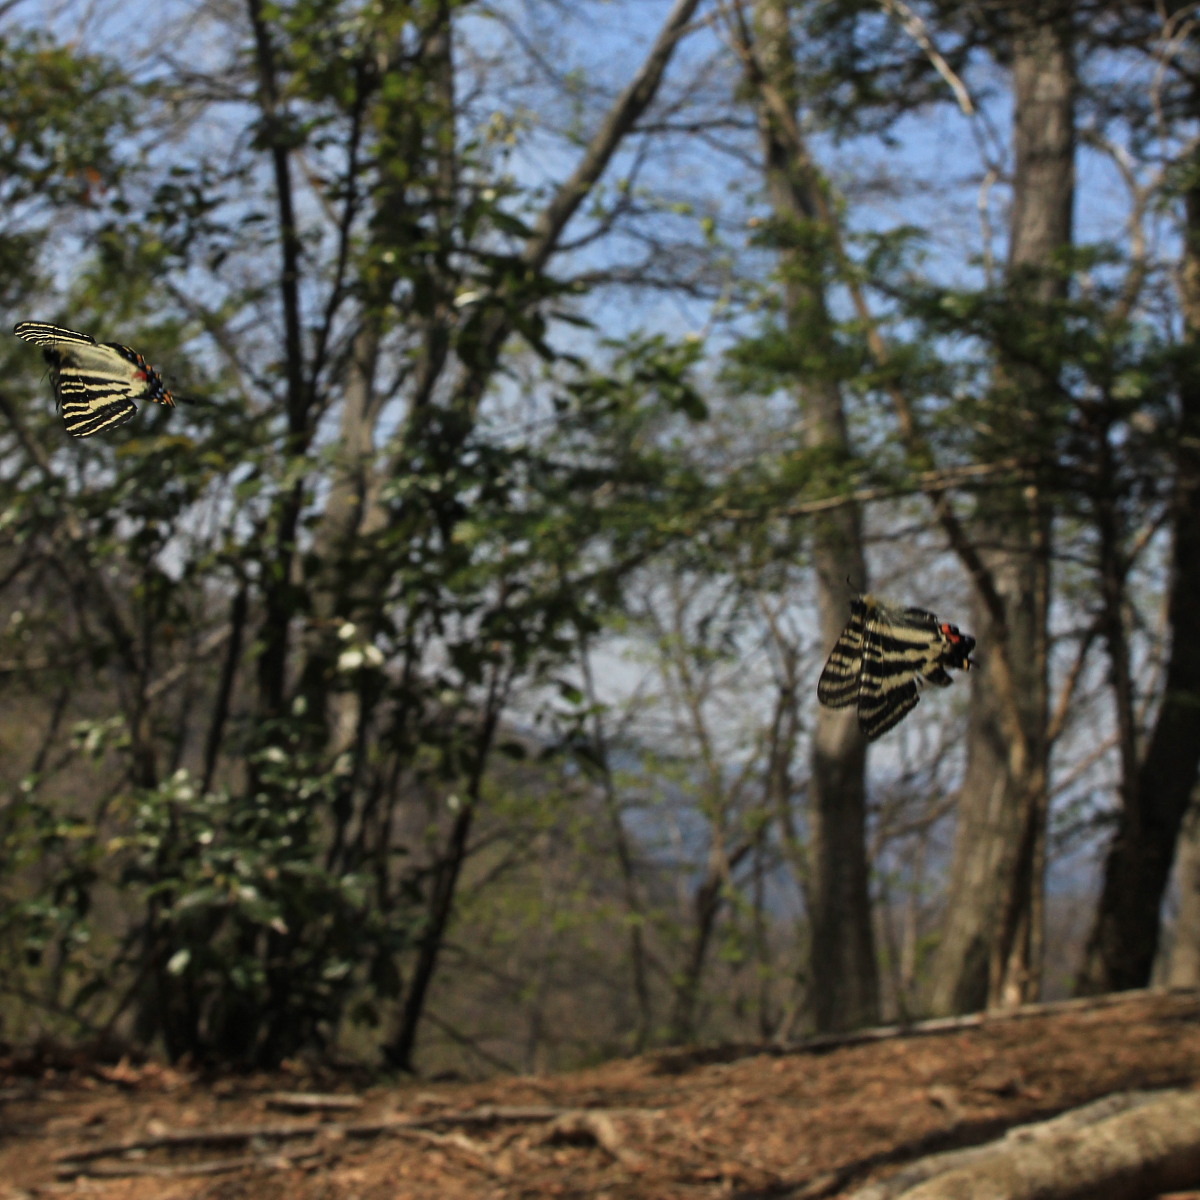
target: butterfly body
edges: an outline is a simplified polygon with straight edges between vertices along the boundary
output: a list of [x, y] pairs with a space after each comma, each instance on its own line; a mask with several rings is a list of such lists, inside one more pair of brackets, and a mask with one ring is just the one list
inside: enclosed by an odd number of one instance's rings
[[976, 640], [922, 608], [893, 606], [869, 594], [851, 600], [851, 618], [832, 651], [818, 683], [818, 700], [828, 708], [856, 707], [861, 731], [869, 739], [877, 738], [898, 724], [919, 701], [919, 679], [945, 688], [954, 681], [945, 668], [968, 670], [974, 665], [969, 657]]
[[118, 427], [135, 415], [137, 401], [150, 401], [172, 407], [176, 402], [158, 374], [139, 353], [119, 343], [98, 343], [89, 335], [43, 322], [21, 322], [13, 328], [16, 336], [42, 348], [44, 357], [49, 365], [51, 381], [68, 433], [77, 437], [86, 437]]

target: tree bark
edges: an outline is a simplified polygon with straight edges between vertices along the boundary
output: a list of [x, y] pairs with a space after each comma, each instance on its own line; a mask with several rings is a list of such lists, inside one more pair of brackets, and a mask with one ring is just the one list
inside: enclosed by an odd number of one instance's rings
[[[865, 740], [845, 714], [818, 708], [812, 743], [809, 786], [810, 866], [807, 893], [811, 934], [809, 999], [815, 1030], [822, 1032], [867, 1025], [879, 1020], [879, 985], [870, 902], [866, 838]], [[796, 345], [804, 344], [818, 366], [808, 379], [798, 367], [796, 397], [804, 422], [806, 448], [823, 448], [847, 460], [852, 456], [840, 387], [830, 373], [834, 347], [833, 326], [822, 281], [820, 245], [826, 208], [818, 194], [823, 184], [804, 147], [795, 140], [798, 123], [777, 121], [761, 85], [755, 89], [758, 123], [769, 202], [778, 221], [792, 233], [779, 253], [786, 291], [786, 322]], [[865, 589], [866, 565], [859, 507], [848, 503], [814, 521], [811, 546], [823, 645], [832, 646], [847, 621], [848, 579]], [[795, 49], [791, 38], [787, 4], [779, 0], [756, 0], [754, 38], [742, 46], [752, 85], [765, 82], [794, 112], [796, 104]]]
[[[1021, 492], [990, 496], [974, 538], [991, 579], [999, 602], [998, 607], [977, 594], [972, 629], [979, 641], [981, 670], [974, 675], [966, 763], [944, 930], [935, 958], [930, 993], [931, 1011], [943, 1014], [1035, 1000], [1041, 973], [1041, 919], [1047, 787], [1049, 516], [1046, 502], [1032, 485]], [[1066, 292], [1062, 275], [1046, 267], [1072, 240], [1075, 79], [1068, 24], [1060, 10], [1036, 6], [1012, 11], [1016, 29], [1013, 51], [1015, 154], [1008, 283], [1016, 304], [1026, 298], [1049, 305]], [[999, 370], [1009, 379], [1020, 378], [1021, 371], [1001, 362]], [[1021, 415], [1032, 431], [1039, 416], [1032, 411]]]
[[1080, 1129], [1060, 1119], [1018, 1131], [973, 1163], [939, 1175], [900, 1194], [903, 1200], [1081, 1200], [1102, 1196], [1107, 1200], [1137, 1200], [1193, 1185], [1200, 1174], [1200, 1092], [1176, 1092]]
[[1200, 988], [1200, 805], [1194, 797], [1181, 829], [1176, 858], [1176, 884], [1179, 895], [1179, 903], [1166, 970], [1166, 986], [1174, 988]]
[[650, 982], [650, 961], [645, 939], [646, 911], [639, 884], [634, 842], [626, 828], [612, 762], [609, 739], [591, 665], [591, 652], [586, 635], [581, 632], [579, 636], [579, 658], [582, 681], [587, 703], [591, 711], [591, 740], [599, 771], [599, 788], [612, 836], [612, 846], [620, 872], [620, 884], [627, 915], [632, 992], [636, 1003], [637, 1019], [631, 1046], [634, 1054], [643, 1052], [650, 1043], [653, 1026], [653, 1005]]
[[1180, 356], [1179, 425], [1176, 441], [1176, 469], [1168, 624], [1172, 639], [1162, 700], [1139, 767], [1136, 787], [1131, 789], [1106, 859], [1103, 886], [1076, 988], [1081, 995], [1140, 987], [1149, 981], [1158, 944], [1162, 903], [1183, 818], [1188, 808], [1200, 765], [1200, 639], [1195, 638], [1195, 597], [1200, 594], [1200, 369], [1196, 352], [1200, 345], [1200, 189], [1191, 188], [1186, 195], [1186, 231], [1182, 277], [1183, 309], [1189, 352]]
[[[273, 168], [281, 260], [278, 284], [285, 333], [286, 407], [289, 455], [302, 455], [312, 433], [308, 428], [300, 302], [301, 258], [291, 166], [291, 148], [286, 137], [284, 104], [281, 99], [275, 50], [261, 0], [246, 0], [255, 43], [258, 106], [262, 114], [263, 137]], [[298, 479], [278, 497], [274, 534], [274, 558], [264, 591], [258, 667], [259, 705], [263, 721], [282, 716], [291, 642], [291, 622], [296, 607], [293, 574], [296, 535], [303, 502], [303, 483]]]
[[667, 1025], [668, 1044], [681, 1045], [695, 1041], [698, 1033], [698, 1011], [704, 970], [717, 924], [717, 919], [724, 902], [723, 891], [726, 887], [733, 862], [726, 864], [721, 853], [713, 852], [704, 879], [696, 889], [692, 899], [693, 920], [689, 933], [689, 944], [683, 966], [673, 987], [672, 1003]]
[[954, 1172], [996, 1162], [1003, 1155], [1034, 1139], [1044, 1140], [1094, 1126], [1115, 1116], [1166, 1099], [1167, 1093], [1138, 1091], [1113, 1093], [1040, 1123], [1013, 1126], [997, 1141], [937, 1152], [908, 1163], [894, 1174], [858, 1189], [849, 1196], [847, 1200], [899, 1200], [919, 1185]]
[[511, 681], [494, 675], [471, 755], [472, 763], [463, 798], [440, 858], [433, 868], [426, 905], [426, 921], [417, 943], [415, 960], [394, 1035], [380, 1048], [389, 1066], [412, 1073], [418, 1032], [429, 991], [432, 985], [452, 914], [459, 878], [470, 852], [470, 835], [480, 802], [485, 769]]

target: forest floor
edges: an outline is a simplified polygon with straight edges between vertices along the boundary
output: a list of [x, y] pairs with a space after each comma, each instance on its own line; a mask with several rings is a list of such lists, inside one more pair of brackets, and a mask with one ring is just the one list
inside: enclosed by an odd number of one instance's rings
[[746, 1046], [655, 1053], [573, 1073], [472, 1083], [414, 1083], [365, 1087], [299, 1074], [212, 1079], [151, 1065], [0, 1061], [0, 1200], [63, 1195], [118, 1200], [241, 1198], [260, 1200], [375, 1200], [568, 1197], [608, 1200], [781, 1197], [809, 1200], [842, 1196], [929, 1152], [990, 1141], [1013, 1125], [1040, 1120], [1120, 1090], [1200, 1087], [1200, 994], [1149, 992], [980, 1019], [974, 1026], [928, 1028], [836, 1045]]

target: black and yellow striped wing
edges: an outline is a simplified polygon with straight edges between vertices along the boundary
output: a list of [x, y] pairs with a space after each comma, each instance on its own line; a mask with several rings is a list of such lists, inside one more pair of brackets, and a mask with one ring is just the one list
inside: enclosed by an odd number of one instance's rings
[[818, 686], [818, 699], [828, 707], [845, 707], [856, 703], [861, 732], [871, 740], [896, 726], [919, 702], [921, 678], [937, 686], [946, 687], [954, 681], [945, 668], [970, 669], [975, 639], [923, 609], [891, 606], [869, 595], [851, 600], [851, 620], [832, 651]]
[[818, 682], [818, 699], [825, 707], [840, 708], [856, 705], [858, 701], [863, 658], [865, 605], [858, 598], [851, 602], [851, 619], [839, 637], [832, 650]]
[[86, 437], [118, 427], [130, 419], [136, 411], [136, 401], [150, 401], [173, 407], [176, 402], [156, 371], [135, 350], [117, 343], [98, 343], [89, 335], [44, 322], [22, 322], [14, 327], [15, 335], [41, 348], [50, 369], [51, 381], [67, 431], [73, 436]]

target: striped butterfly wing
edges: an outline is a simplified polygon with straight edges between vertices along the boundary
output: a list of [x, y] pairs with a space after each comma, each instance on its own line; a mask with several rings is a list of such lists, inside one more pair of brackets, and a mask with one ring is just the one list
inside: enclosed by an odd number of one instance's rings
[[131, 395], [132, 379], [124, 360], [106, 347], [98, 345], [65, 352], [47, 349], [45, 353], [50, 366], [52, 382], [67, 432], [76, 437], [86, 437], [119, 427], [132, 418], [137, 410]]
[[954, 682], [945, 667], [969, 670], [975, 640], [923, 609], [892, 607], [868, 595], [851, 600], [851, 620], [835, 646], [818, 685], [818, 698], [829, 707], [845, 707], [857, 702], [860, 729], [869, 740], [877, 738], [896, 726], [920, 699], [919, 678], [944, 688]]
[[91, 336], [48, 323], [31, 321], [18, 323], [13, 330], [15, 335], [35, 345], [46, 346], [69, 344], [93, 346], [97, 344]]
[[51, 380], [68, 433], [77, 437], [86, 437], [118, 427], [130, 419], [136, 411], [136, 401], [151, 401], [174, 407], [174, 399], [157, 374], [136, 351], [117, 343], [97, 343], [88, 335], [42, 322], [22, 322], [14, 328], [15, 335], [43, 348], [44, 357], [50, 366]]
[[919, 676], [941, 688], [954, 682], [945, 667], [967, 670], [972, 666], [969, 656], [976, 639], [961, 633], [956, 626], [939, 622], [934, 614], [916, 607], [896, 608], [876, 602], [869, 604], [865, 622], [863, 668], [858, 709], [860, 727], [866, 738], [873, 739], [894, 728], [920, 700]]
[[893, 610], [879, 604], [870, 605], [865, 621], [863, 664], [858, 701], [858, 718], [861, 731], [869, 740], [877, 738], [897, 725], [920, 701], [917, 677], [928, 662], [931, 648], [936, 645], [936, 618], [918, 609]]
[[825, 707], [836, 708], [848, 707], [857, 703], [863, 662], [864, 623], [867, 607], [861, 598], [851, 600], [851, 618], [832, 649], [818, 683], [818, 699]]

